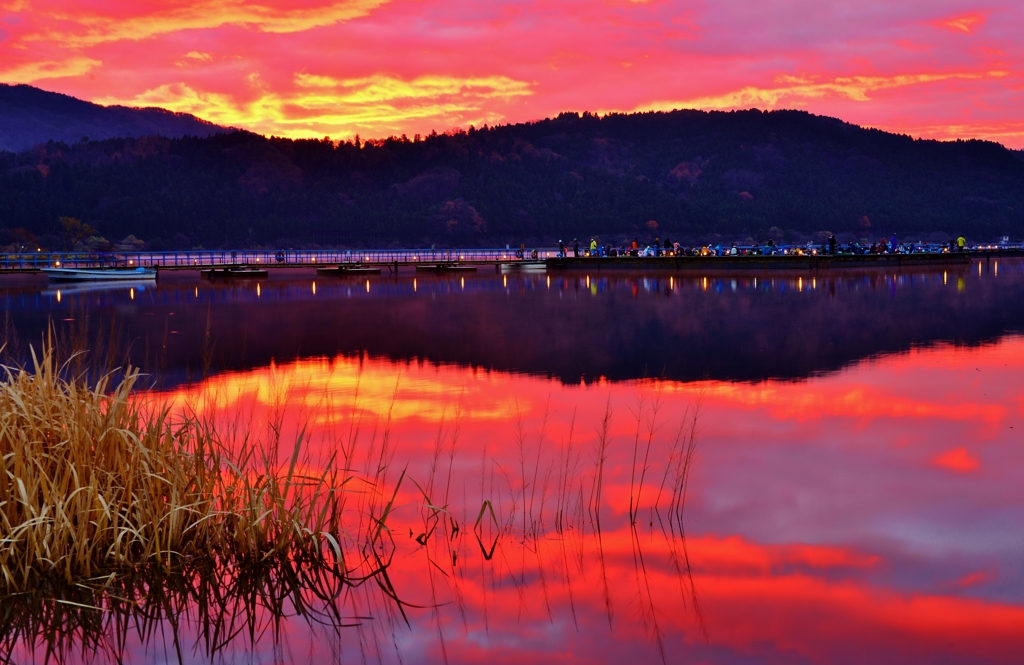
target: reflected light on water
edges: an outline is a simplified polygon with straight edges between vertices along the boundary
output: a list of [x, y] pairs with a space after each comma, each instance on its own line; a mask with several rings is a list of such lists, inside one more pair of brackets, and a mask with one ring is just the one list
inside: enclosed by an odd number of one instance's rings
[[[400, 551], [388, 575], [405, 602], [435, 610], [407, 610], [412, 630], [399, 627], [397, 643], [415, 635], [416, 650], [402, 656], [463, 663], [489, 662], [510, 648], [536, 662], [658, 659], [727, 662], [744, 659], [879, 662], [898, 652], [904, 659], [1009, 662], [1019, 655], [1024, 606], [1020, 533], [1004, 526], [1024, 519], [1023, 452], [1017, 444], [1024, 401], [1024, 338], [1007, 338], [997, 344], [972, 349], [944, 346], [870, 360], [826, 377], [761, 383], [640, 381], [568, 385], [537, 377], [358, 356], [314, 359], [209, 378], [203, 385], [172, 392], [174, 403], [229, 422], [274, 422], [287, 439], [305, 431], [311, 470], [358, 429], [368, 464], [382, 455], [411, 481], [399, 492], [393, 523]], [[697, 452], [683, 508], [671, 498], [689, 408], [701, 403]], [[387, 431], [387, 453], [372, 439]], [[602, 422], [608, 413], [606, 448], [601, 447]], [[591, 499], [600, 484], [602, 501], [595, 510]], [[554, 624], [560, 639], [545, 638]]]

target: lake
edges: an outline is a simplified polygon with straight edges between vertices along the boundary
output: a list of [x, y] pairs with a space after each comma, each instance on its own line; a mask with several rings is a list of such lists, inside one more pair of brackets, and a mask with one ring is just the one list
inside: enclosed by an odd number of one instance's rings
[[158, 396], [239, 436], [272, 434], [289, 456], [300, 438], [302, 471], [312, 475], [333, 455], [352, 472], [352, 525], [365, 526], [356, 513], [392, 501], [387, 542], [377, 551], [348, 552], [352, 561], [386, 561], [386, 574], [336, 588], [323, 599], [257, 593], [236, 605], [230, 622], [205, 616], [198, 602], [153, 603], [144, 622], [110, 611], [76, 626], [62, 643], [44, 630], [50, 619], [2, 624], [4, 656], [18, 662], [43, 662], [49, 648], [70, 662], [420, 662], [1003, 663], [1024, 658], [1024, 447], [1024, 261], [1000, 260], [954, 269], [860, 272], [695, 274], [567, 271], [329, 278], [284, 269], [259, 282], [210, 283], [189, 272], [162, 274], [158, 285], [55, 287], [26, 277], [0, 280], [8, 349], [22, 358], [51, 324], [61, 339], [82, 341], [110, 367], [126, 359], [147, 371]]

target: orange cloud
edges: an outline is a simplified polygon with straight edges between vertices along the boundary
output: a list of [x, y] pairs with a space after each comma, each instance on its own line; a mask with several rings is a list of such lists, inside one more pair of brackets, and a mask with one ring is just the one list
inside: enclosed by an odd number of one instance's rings
[[61, 61], [43, 61], [31, 62], [0, 71], [0, 80], [10, 84], [21, 83], [28, 84], [48, 79], [55, 79], [80, 76], [101, 65], [100, 61], [85, 57], [76, 57]]
[[498, 122], [502, 117], [486, 108], [492, 100], [506, 101], [533, 94], [530, 84], [502, 76], [460, 78], [451, 76], [427, 75], [409, 80], [394, 76], [378, 75], [353, 79], [341, 79], [302, 73], [295, 76], [296, 90], [262, 93], [251, 101], [239, 101], [231, 95], [213, 92], [201, 92], [183, 83], [163, 85], [128, 99], [101, 98], [100, 103], [136, 106], [157, 106], [178, 112], [188, 112], [221, 125], [246, 128], [263, 133], [294, 138], [317, 138], [325, 136], [350, 136], [357, 133], [401, 133], [410, 121], [426, 121], [442, 126], [481, 124]]
[[871, 93], [957, 79], [974, 80], [985, 78], [1003, 78], [1010, 75], [1005, 71], [907, 74], [892, 76], [860, 76], [838, 77], [823, 81], [813, 77], [781, 76], [777, 82], [783, 84], [776, 87], [764, 88], [750, 86], [722, 94], [679, 101], [661, 101], [636, 107], [634, 111], [654, 110], [663, 111], [685, 108], [716, 110], [751, 108], [775, 108], [780, 106], [803, 107], [811, 101], [829, 97], [839, 97], [860, 102], [871, 102]]
[[977, 29], [985, 25], [987, 18], [984, 14], [976, 13], [970, 13], [937, 22], [936, 25], [949, 30], [971, 34]]
[[938, 466], [962, 473], [968, 473], [978, 470], [980, 466], [977, 456], [973, 454], [963, 447], [958, 447], [942, 454], [933, 460], [933, 463]]
[[168, 10], [163, 9], [124, 16], [77, 9], [70, 11], [55, 10], [47, 16], [58, 25], [25, 37], [25, 41], [60, 41], [71, 47], [85, 47], [113, 41], [140, 41], [160, 35], [190, 30], [207, 30], [229, 25], [243, 26], [267, 33], [293, 33], [346, 21], [366, 15], [390, 0], [352, 0], [320, 6], [298, 7], [291, 5], [276, 7], [271, 4], [250, 3], [243, 0], [213, 0], [206, 2], [194, 2]]

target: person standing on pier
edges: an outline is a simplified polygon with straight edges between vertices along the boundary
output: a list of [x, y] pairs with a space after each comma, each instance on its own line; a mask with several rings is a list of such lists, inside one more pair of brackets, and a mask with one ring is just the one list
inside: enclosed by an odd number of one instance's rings
[[896, 253], [898, 248], [898, 242], [897, 237], [895, 233], [893, 233], [890, 239], [889, 244], [890, 248], [889, 249], [890, 253]]
[[578, 258], [579, 256], [579, 243], [577, 238], [574, 238], [573, 245], [573, 247], [574, 257]]
[[836, 255], [837, 242], [836, 238], [834, 234], [830, 234], [828, 241], [828, 251], [829, 255]]
[[965, 251], [966, 247], [966, 241], [963, 235], [961, 235], [957, 238], [956, 243], [957, 247], [957, 251], [961, 252]]

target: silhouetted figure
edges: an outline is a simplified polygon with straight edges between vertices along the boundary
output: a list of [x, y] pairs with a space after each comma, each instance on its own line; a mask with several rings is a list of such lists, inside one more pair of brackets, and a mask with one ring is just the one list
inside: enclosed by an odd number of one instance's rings
[[565, 245], [562, 240], [559, 240], [558, 245], [559, 250], [558, 253], [559, 258], [563, 258], [566, 257], [566, 249]]
[[837, 242], [836, 238], [834, 234], [830, 234], [828, 241], [828, 251], [830, 255], [836, 255]]

